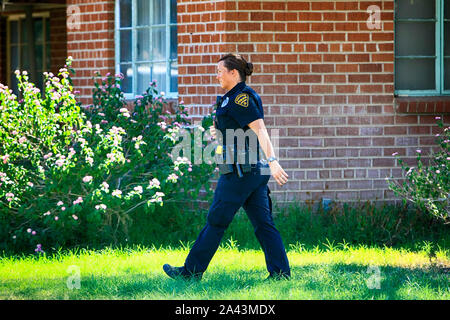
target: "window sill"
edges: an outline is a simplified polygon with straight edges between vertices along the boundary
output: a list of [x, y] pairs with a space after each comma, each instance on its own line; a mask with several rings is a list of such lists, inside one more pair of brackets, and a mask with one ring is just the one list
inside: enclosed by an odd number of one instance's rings
[[409, 96], [407, 97], [394, 97], [394, 109], [396, 113], [413, 114], [433, 114], [450, 113], [450, 96], [430, 96], [426, 97], [414, 96]]

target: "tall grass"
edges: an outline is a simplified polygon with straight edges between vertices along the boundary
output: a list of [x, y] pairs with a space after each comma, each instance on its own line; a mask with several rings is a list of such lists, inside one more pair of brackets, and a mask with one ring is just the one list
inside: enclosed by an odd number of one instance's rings
[[[343, 205], [332, 205], [328, 211], [319, 206], [313, 209], [309, 206], [294, 203], [288, 206], [280, 206], [274, 205], [273, 215], [276, 226], [280, 232], [286, 248], [297, 245], [310, 249], [318, 245], [324, 249], [328, 246], [338, 243], [346, 243], [350, 245], [359, 245], [401, 247], [405, 247], [418, 250], [424, 241], [428, 243], [431, 251], [441, 248], [450, 248], [450, 238], [449, 225], [444, 225], [435, 218], [416, 209], [399, 205], [392, 205], [376, 206], [367, 202], [355, 206]], [[106, 246], [131, 246], [135, 245], [156, 246], [173, 246], [189, 248], [196, 238], [206, 222], [207, 208], [191, 207], [174, 203], [167, 203], [153, 213], [137, 212], [131, 217], [132, 223], [128, 230], [128, 234], [121, 234], [117, 243], [80, 243], [77, 247], [81, 248], [100, 249]], [[243, 209], [240, 209], [224, 235], [223, 242], [236, 241], [241, 248], [260, 249], [251, 224]], [[50, 248], [43, 242], [41, 247], [48, 252], [56, 251], [60, 248]], [[27, 252], [33, 254], [35, 247], [30, 247]], [[7, 254], [14, 254], [18, 253], [11, 250]]]
[[[450, 241], [449, 228], [433, 217], [413, 208], [400, 205], [392, 205], [376, 206], [368, 202], [355, 206], [343, 205], [332, 205], [328, 211], [319, 206], [315, 209], [296, 203], [283, 207], [275, 205], [273, 214], [275, 223], [281, 234], [286, 247], [298, 243], [310, 248], [327, 242], [336, 243], [360, 244], [385, 246], [418, 246], [424, 241], [449, 249]], [[187, 243], [194, 241], [206, 221], [207, 209], [200, 209], [188, 211], [184, 208], [172, 204], [153, 214], [140, 214], [135, 217], [135, 222], [131, 228], [129, 237], [125, 243], [152, 245], [177, 245], [181, 241]], [[242, 208], [237, 214], [224, 235], [224, 242], [231, 239], [236, 240], [243, 248], [260, 249], [259, 244], [254, 234], [253, 228]]]

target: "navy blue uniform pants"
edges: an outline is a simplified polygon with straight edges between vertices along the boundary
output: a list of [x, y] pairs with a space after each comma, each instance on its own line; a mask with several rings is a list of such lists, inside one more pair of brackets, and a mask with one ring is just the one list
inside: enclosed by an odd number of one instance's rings
[[203, 273], [207, 268], [220, 243], [224, 233], [240, 207], [244, 208], [254, 228], [255, 234], [264, 252], [267, 269], [271, 274], [278, 273], [290, 274], [290, 268], [285, 249], [279, 232], [274, 225], [272, 214], [272, 204], [269, 193], [268, 182], [271, 175], [261, 175], [260, 170], [261, 165], [259, 162], [257, 167], [253, 168], [251, 172], [245, 173], [243, 177], [239, 178], [236, 173], [232, 173], [220, 176], [214, 195], [214, 199], [208, 213], [206, 224], [198, 236], [186, 259], [184, 266], [188, 272]]

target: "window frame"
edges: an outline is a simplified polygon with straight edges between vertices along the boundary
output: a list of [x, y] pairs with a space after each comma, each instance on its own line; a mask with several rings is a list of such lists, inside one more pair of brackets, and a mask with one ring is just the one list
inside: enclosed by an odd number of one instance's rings
[[[153, 18], [150, 14], [150, 21], [148, 26], [140, 27], [137, 26], [137, 0], [131, 0], [131, 27], [120, 27], [120, 0], [115, 0], [115, 24], [114, 28], [115, 50], [115, 70], [116, 74], [120, 73], [120, 67], [121, 63], [120, 58], [120, 52], [121, 48], [120, 35], [120, 30], [131, 30], [131, 61], [128, 63], [131, 63], [133, 71], [132, 85], [132, 93], [124, 93], [124, 97], [128, 100], [133, 100], [137, 96], [143, 94], [137, 91], [138, 84], [137, 63], [137, 29], [149, 28], [150, 32], [153, 27], [151, 19]], [[171, 64], [176, 62], [178, 70], [178, 56], [174, 59], [170, 59], [171, 32], [170, 29], [173, 26], [177, 26], [177, 23], [171, 23], [170, 16], [171, 0], [164, 0], [166, 5], [165, 16], [165, 21], [164, 25], [166, 34], [165, 43], [166, 56], [164, 61], [166, 65], [166, 71], [165, 82], [166, 88], [165, 93], [165, 97], [169, 99], [178, 99], [178, 92], [170, 92], [171, 70]], [[147, 61], [139, 61], [139, 63], [150, 63], [151, 66], [156, 61], [151, 60]], [[152, 42], [151, 31], [150, 34], [150, 45]], [[150, 10], [152, 10], [151, 3], [150, 5]], [[161, 87], [158, 88], [160, 91]]]
[[[397, 56], [395, 42], [394, 45], [394, 92], [395, 96], [445, 96], [450, 95], [450, 89], [445, 90], [444, 83], [445, 70], [444, 57], [444, 23], [450, 19], [444, 19], [444, 0], [435, 0], [435, 23], [435, 82], [436, 90], [399, 90], [395, 89], [395, 82], [396, 62], [399, 57], [406, 59], [413, 57], [417, 58], [421, 56]], [[419, 21], [432, 20], [430, 19], [397, 19], [397, 6], [398, 0], [395, 0], [394, 15], [394, 40], [395, 38], [395, 26], [397, 21]]]
[[[11, 80], [11, 76], [14, 74], [11, 70], [11, 21], [18, 21], [19, 34], [18, 35], [19, 42], [14, 45], [17, 45], [19, 49], [18, 51], [19, 67], [22, 71], [22, 62], [21, 60], [22, 56], [21, 52], [23, 44], [22, 39], [22, 34], [21, 29], [23, 24], [22, 21], [26, 19], [26, 14], [22, 13], [18, 14], [13, 14], [7, 15], [6, 28], [6, 57], [7, 69], [6, 67], [7, 84], [8, 88], [13, 90]], [[47, 46], [50, 42], [50, 39], [47, 39], [47, 27], [46, 20], [50, 19], [50, 11], [45, 11], [41, 12], [32, 12], [32, 18], [43, 18], [43, 43], [42, 41], [43, 49], [43, 65], [36, 68], [37, 70], [42, 68], [43, 72], [48, 69], [46, 56], [47, 52]], [[26, 70], [29, 72], [31, 70]]]

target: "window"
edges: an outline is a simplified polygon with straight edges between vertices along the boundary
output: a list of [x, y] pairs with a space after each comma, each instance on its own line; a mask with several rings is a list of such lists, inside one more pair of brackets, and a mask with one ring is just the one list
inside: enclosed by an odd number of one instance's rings
[[177, 0], [116, 0], [116, 72], [123, 74], [122, 88], [126, 98], [132, 99], [146, 90], [151, 82], [155, 80], [159, 91], [164, 91], [167, 98], [176, 98], [178, 94], [177, 37]]
[[[15, 70], [27, 70], [31, 75], [30, 65], [28, 55], [30, 49], [29, 38], [26, 30], [25, 15], [12, 15], [8, 17], [7, 28], [7, 63], [8, 67], [7, 71], [8, 87], [12, 89], [17, 96], [19, 95]], [[43, 91], [43, 72], [48, 70], [51, 66], [50, 55], [50, 35], [49, 16], [47, 12], [44, 14], [33, 14], [34, 44], [34, 52], [36, 71], [36, 81], [35, 86]]]
[[396, 95], [417, 96], [450, 95], [450, 0], [396, 0], [395, 7], [395, 90]]

